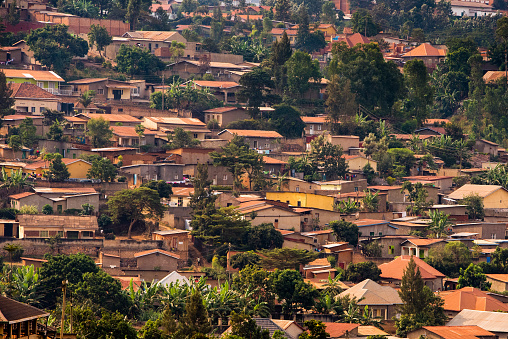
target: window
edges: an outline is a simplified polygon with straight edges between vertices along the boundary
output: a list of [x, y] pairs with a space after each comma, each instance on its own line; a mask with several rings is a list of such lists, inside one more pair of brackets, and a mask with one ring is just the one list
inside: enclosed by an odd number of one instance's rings
[[123, 108], [118, 108], [118, 112], [121, 113], [123, 112]]
[[309, 125], [310, 132], [311, 131], [315, 130], [314, 129], [314, 125]]
[[374, 236], [374, 232], [370, 232], [370, 236]]
[[322, 130], [322, 126], [321, 125], [317, 125], [317, 130], [320, 130], [318, 131]]
[[424, 250], [423, 249], [419, 249], [419, 258], [424, 258], [425, 257], [424, 254]]
[[155, 44], [155, 47], [158, 48], [160, 46], [157, 44]]
[[57, 236], [62, 237], [64, 236], [64, 232], [62, 231], [57, 231]]
[[174, 177], [175, 180], [178, 180], [179, 179], [179, 175], [177, 174], [175, 174]]
[[498, 236], [494, 233], [491, 233], [491, 239], [496, 239], [497, 237]]
[[378, 235], [381, 236], [384, 234], [381, 232], [379, 232]]
[[57, 211], [58, 213], [62, 213], [63, 209], [63, 206], [61, 205], [57, 205]]
[[299, 186], [296, 186], [295, 190], [296, 192], [300, 192], [300, 190]]
[[44, 107], [40, 107], [40, 113], [42, 113], [46, 111], [46, 108]]
[[227, 203], [227, 207], [233, 206], [232, 205], [232, 203]]
[[93, 232], [91, 231], [83, 231], [82, 233], [82, 237], [93, 237]]
[[104, 95], [104, 89], [103, 88], [99, 88], [98, 90], [97, 88], [97, 94], [102, 95]]
[[41, 88], [44, 88], [44, 86], [43, 82], [37, 82], [37, 86]]
[[301, 207], [301, 201], [298, 201], [297, 204], [298, 207]]
[[390, 245], [392, 246], [389, 246], [388, 254], [389, 253], [390, 254], [394, 254], [394, 246]]
[[288, 200], [285, 202], [288, 204], [290, 204], [290, 201]]
[[35, 113], [36, 112], [36, 108], [35, 107], [31, 107], [31, 113]]
[[178, 207], [182, 207], [183, 205], [183, 197], [178, 197]]
[[196, 133], [194, 133], [194, 138], [197, 139], [198, 138], [198, 134]]
[[223, 176], [223, 181], [227, 181], [228, 179], [228, 175], [226, 174], [224, 175]]
[[76, 153], [73, 153], [73, 159], [74, 159], [78, 158], [76, 157]]
[[274, 223], [278, 224], [276, 223], [278, 223], [278, 219], [274, 219]]
[[269, 143], [265, 143], [265, 149], [269, 149], [270, 148], [270, 144]]
[[258, 148], [258, 141], [254, 140], [253, 143], [253, 148]]
[[39, 231], [39, 237], [44, 238], [50, 237], [49, 236], [49, 231]]
[[354, 192], [358, 192], [359, 191], [358, 187], [354, 187]]

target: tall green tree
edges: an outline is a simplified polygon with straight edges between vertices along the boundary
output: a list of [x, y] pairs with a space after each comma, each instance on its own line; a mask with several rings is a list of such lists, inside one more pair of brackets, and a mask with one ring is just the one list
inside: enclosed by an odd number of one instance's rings
[[299, 138], [301, 137], [306, 125], [301, 118], [300, 113], [294, 108], [286, 104], [276, 105], [274, 111], [270, 115], [270, 123], [274, 126], [276, 131], [282, 135], [287, 138]]
[[358, 283], [366, 279], [370, 279], [374, 281], [378, 281], [381, 275], [381, 271], [376, 264], [370, 261], [365, 262], [352, 263], [348, 266], [346, 270], [345, 275], [346, 280], [356, 283]]
[[113, 41], [107, 30], [104, 26], [96, 25], [92, 24], [90, 28], [90, 32], [88, 34], [89, 43], [92, 48], [95, 44], [100, 56], [102, 56], [102, 52], [106, 46], [110, 45]]
[[444, 247], [432, 248], [429, 252], [429, 256], [424, 260], [429, 264], [440, 272], [446, 272], [447, 276], [455, 278], [459, 276], [460, 269], [466, 269], [472, 261], [472, 255], [470, 249], [463, 243], [459, 241], [448, 242]]
[[322, 77], [320, 70], [318, 60], [312, 60], [310, 55], [305, 52], [297, 51], [292, 54], [288, 61], [286, 62], [288, 82], [288, 88], [292, 95], [296, 97], [301, 96], [312, 87], [311, 79], [314, 82], [319, 82]]
[[272, 285], [278, 300], [282, 303], [283, 311], [286, 314], [292, 315], [300, 309], [305, 308], [311, 308], [315, 303], [314, 298], [318, 297], [318, 293], [311, 285], [304, 282], [302, 277], [298, 271], [292, 269], [278, 270], [278, 269], [269, 276], [270, 284]]
[[275, 20], [286, 22], [289, 21], [290, 17], [291, 4], [289, 0], [276, 0], [275, 5]]
[[97, 158], [92, 161], [92, 167], [88, 170], [87, 174], [87, 178], [92, 179], [99, 179], [105, 182], [112, 182], [116, 178], [118, 170], [114, 164], [110, 160], [106, 158]]
[[251, 117], [256, 118], [259, 116], [259, 108], [264, 104], [270, 104], [275, 102], [276, 98], [270, 94], [270, 90], [274, 88], [274, 84], [268, 72], [267, 72], [262, 68], [254, 68], [253, 70], [242, 75], [239, 82], [242, 87], [238, 93], [238, 99], [246, 103]]
[[337, 75], [332, 75], [331, 80], [327, 86], [327, 92], [328, 96], [326, 102], [327, 119], [332, 124], [332, 131], [335, 131], [341, 122], [340, 120], [346, 117], [352, 117], [358, 112], [358, 106], [356, 102], [356, 94], [351, 91], [351, 81], [346, 79], [342, 79]]
[[312, 320], [305, 321], [304, 325], [307, 327], [309, 332], [303, 332], [299, 337], [299, 339], [325, 339], [330, 338], [330, 334], [326, 332], [326, 326], [323, 322], [312, 319]]
[[284, 32], [280, 40], [276, 40], [273, 44], [271, 50], [270, 57], [263, 62], [263, 64], [267, 69], [271, 71], [271, 74], [274, 80], [274, 84], [276, 89], [279, 93], [283, 92], [287, 85], [287, 69], [285, 65], [286, 61], [291, 57], [293, 51], [292, 50], [290, 41], [288, 36], [286, 32]]
[[330, 227], [334, 232], [338, 239], [349, 243], [350, 245], [355, 246], [358, 244], [359, 232], [358, 226], [350, 222], [342, 220], [336, 220], [331, 222], [330, 223]]
[[70, 173], [67, 167], [62, 160], [62, 156], [58, 153], [53, 154], [51, 163], [48, 171], [44, 173], [44, 176], [48, 178], [49, 181], [56, 182], [62, 182], [70, 178]]
[[398, 336], [405, 336], [407, 333], [425, 326], [437, 326], [444, 325], [448, 319], [443, 308], [444, 302], [441, 298], [433, 293], [427, 285], [426, 287], [421, 275], [421, 273], [412, 256], [401, 280], [401, 287], [398, 293], [403, 303], [400, 309], [401, 314], [400, 318], [395, 320], [395, 324]]
[[108, 201], [108, 207], [113, 220], [118, 223], [127, 222], [129, 223], [128, 230], [128, 238], [131, 239], [131, 232], [135, 223], [149, 219], [153, 220], [159, 219], [162, 217], [164, 209], [157, 191], [144, 187], [138, 187], [140, 188], [122, 190], [115, 193]]
[[209, 322], [208, 313], [204, 304], [202, 296], [198, 289], [194, 289], [187, 299], [185, 306], [185, 314], [179, 320], [174, 336], [176, 338], [188, 339], [197, 338], [202, 338], [211, 332], [212, 328]]
[[192, 136], [191, 132], [187, 131], [180, 127], [174, 129], [173, 133], [168, 133], [168, 144], [165, 146], [169, 149], [186, 148], [192, 148], [198, 146], [201, 142]]
[[472, 193], [461, 200], [461, 204], [467, 205], [466, 206], [466, 211], [468, 215], [469, 219], [471, 219], [475, 220], [479, 219], [483, 220], [484, 216], [484, 207], [483, 200], [478, 194], [474, 194]]
[[287, 248], [276, 248], [276, 249], [263, 251], [263, 256], [261, 259], [260, 265], [265, 268], [275, 268], [283, 270], [287, 270], [298, 269], [300, 265], [304, 265], [316, 259], [318, 254], [304, 250], [293, 249]]
[[141, 14], [141, 0], [129, 0], [128, 3], [127, 9], [126, 18], [129, 23], [132, 30], [136, 30], [138, 23], [139, 18]]
[[34, 58], [42, 64], [62, 75], [69, 66], [73, 57], [84, 57], [88, 52], [88, 44], [84, 39], [71, 35], [68, 31], [68, 26], [61, 24], [56, 25], [48, 25], [43, 28], [36, 29], [30, 32], [26, 39], [28, 45], [34, 54]]
[[[166, 68], [166, 64], [148, 50], [135, 46], [125, 45], [121, 45], [116, 57], [115, 61], [120, 72], [126, 73], [132, 76], [137, 75], [152, 75]], [[130, 2], [135, 2], [140, 0], [130, 0]]]
[[421, 126], [426, 119], [428, 118], [430, 106], [433, 102], [433, 90], [429, 82], [430, 80], [428, 72], [426, 67], [422, 60], [409, 60], [404, 66], [404, 76], [406, 85], [408, 90], [407, 107], [412, 117], [417, 121], [417, 125]]
[[111, 137], [112, 138], [113, 134], [108, 121], [101, 117], [95, 118], [90, 119], [87, 123], [87, 128], [86, 135], [90, 137], [92, 146], [96, 148], [101, 148], [107, 146], [110, 142]]
[[172, 189], [172, 185], [168, 183], [163, 180], [152, 180], [142, 184], [142, 187], [147, 187], [153, 190], [156, 190], [161, 198], [169, 198], [172, 194], [173, 193]]
[[372, 36], [377, 34], [380, 30], [379, 26], [375, 23], [369, 11], [363, 9], [354, 12], [352, 19], [353, 31], [356, 33], [360, 33], [368, 37]]
[[19, 134], [21, 138], [24, 147], [33, 148], [36, 143], [38, 138], [36, 134], [37, 129], [36, 128], [34, 124], [32, 119], [27, 117], [21, 123], [19, 127]]
[[1, 119], [6, 115], [11, 113], [12, 108], [14, 105], [15, 99], [11, 97], [12, 93], [12, 89], [10, 87], [7, 83], [7, 79], [6, 78], [5, 73], [0, 71], [0, 125], [1, 123]]
[[465, 269], [460, 268], [460, 273], [458, 281], [458, 289], [465, 287], [472, 287], [477, 288], [483, 290], [489, 290], [491, 286], [491, 283], [487, 281], [487, 278], [483, 271], [481, 267], [472, 263]]
[[334, 145], [327, 141], [323, 134], [311, 141], [311, 150], [309, 154], [309, 159], [315, 169], [324, 174], [326, 180], [332, 180], [344, 177], [348, 171], [348, 166], [343, 155], [342, 148], [338, 145]]

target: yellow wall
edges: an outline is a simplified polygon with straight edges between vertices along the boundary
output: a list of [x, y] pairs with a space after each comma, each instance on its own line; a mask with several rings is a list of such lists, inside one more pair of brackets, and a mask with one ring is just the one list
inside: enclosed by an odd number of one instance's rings
[[368, 162], [375, 172], [377, 172], [377, 162], [360, 157], [359, 157], [351, 159], [345, 161], [347, 163], [350, 170], [358, 170], [363, 171], [363, 168]]
[[70, 178], [87, 178], [87, 173], [88, 171], [91, 167], [91, 165], [83, 161], [77, 161], [67, 166], [68, 169], [70, 174]]
[[[130, 100], [131, 98], [131, 90], [128, 88], [124, 88], [120, 89], [120, 87], [118, 90], [122, 90], [121, 100]], [[117, 90], [115, 88], [108, 88], [107, 91], [107, 98], [110, 99], [114, 99], [113, 90]]]
[[487, 208], [508, 208], [508, 192], [503, 189], [499, 189], [490, 195], [484, 198], [484, 207]]
[[58, 110], [58, 103], [57, 101], [53, 101], [22, 99], [16, 99], [15, 102], [15, 107], [19, 110], [26, 107], [28, 108], [28, 112], [32, 112], [31, 107], [35, 107], [35, 112], [32, 113], [34, 113], [38, 115], [42, 114], [41, 108], [44, 108], [54, 110]]
[[22, 166], [10, 165], [3, 165], [5, 166], [1, 166], [5, 169], [6, 174], [9, 176], [11, 176], [13, 171], [19, 171], [21, 169], [22, 171], [23, 167]]
[[333, 211], [334, 201], [333, 197], [326, 196], [307, 193], [287, 192], [266, 192], [266, 198], [270, 200], [285, 202], [289, 201], [289, 204], [293, 206], [298, 206], [298, 202], [301, 203], [300, 207], [314, 208], [318, 208], [330, 211]]

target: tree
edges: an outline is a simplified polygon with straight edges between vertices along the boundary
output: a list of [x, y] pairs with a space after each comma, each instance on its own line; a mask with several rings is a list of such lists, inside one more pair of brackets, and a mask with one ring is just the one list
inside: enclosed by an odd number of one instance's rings
[[337, 75], [332, 75], [331, 80], [327, 86], [328, 97], [326, 101], [327, 120], [332, 124], [332, 130], [335, 130], [337, 125], [340, 124], [340, 120], [346, 117], [351, 117], [356, 114], [358, 106], [356, 103], [356, 95], [351, 90], [351, 81], [342, 79]]
[[330, 338], [330, 334], [326, 332], [326, 326], [323, 322], [312, 319], [313, 320], [307, 320], [304, 324], [307, 328], [309, 332], [303, 332], [299, 337], [299, 339], [325, 339]]
[[140, 188], [122, 190], [115, 193], [109, 200], [107, 204], [113, 220], [118, 223], [120, 223], [125, 220], [129, 222], [128, 233], [128, 238], [131, 239], [131, 231], [135, 223], [143, 221], [147, 219], [158, 219], [162, 216], [164, 208], [160, 201], [159, 195], [157, 191], [144, 187], [138, 187]]
[[310, 285], [304, 282], [302, 277], [298, 271], [291, 269], [280, 270], [278, 269], [269, 276], [270, 283], [277, 296], [277, 298], [282, 304], [283, 312], [291, 315], [302, 308], [311, 308], [314, 304], [314, 298], [317, 297], [317, 291]]
[[46, 255], [45, 259], [48, 260], [42, 266], [39, 271], [39, 275], [40, 283], [38, 287], [39, 291], [43, 296], [41, 303], [42, 307], [47, 307], [54, 305], [55, 301], [61, 294], [61, 289], [62, 281], [68, 280], [70, 286], [75, 285], [83, 281], [83, 275], [88, 272], [97, 273], [99, 269], [92, 258], [82, 253], [67, 255], [60, 255], [56, 256]]
[[353, 31], [356, 33], [360, 33], [368, 37], [376, 35], [380, 29], [378, 25], [374, 22], [372, 17], [370, 13], [365, 9], [360, 9], [354, 12], [352, 19]]
[[276, 131], [282, 135], [287, 138], [297, 138], [301, 137], [306, 125], [301, 118], [300, 113], [294, 108], [286, 104], [276, 105], [274, 111], [270, 115], [270, 120], [271, 124], [275, 127]]
[[6, 18], [8, 23], [13, 26], [17, 25], [19, 23], [20, 19], [20, 10], [18, 9], [17, 2], [16, 0], [15, 0], [10, 4]]
[[174, 336], [176, 338], [188, 339], [197, 338], [201, 338], [197, 335], [204, 335], [210, 333], [212, 328], [208, 319], [208, 313], [204, 305], [201, 294], [198, 289], [194, 289], [187, 299], [185, 307], [185, 314], [179, 320]]
[[102, 52], [104, 48], [112, 43], [113, 39], [109, 34], [106, 28], [102, 26], [92, 24], [90, 27], [90, 31], [88, 34], [89, 43], [91, 47], [96, 46], [100, 56], [102, 57]]
[[404, 66], [404, 74], [405, 80], [408, 90], [407, 107], [412, 117], [417, 121], [417, 125], [421, 126], [428, 116], [429, 112], [429, 107], [433, 102], [433, 89], [429, 82], [429, 74], [425, 65], [422, 60], [409, 60]]
[[260, 256], [251, 251], [247, 251], [249, 252], [240, 253], [236, 254], [235, 255], [231, 257], [230, 263], [233, 268], [241, 270], [250, 265], [256, 265], [258, 264], [260, 260]]
[[266, 329], [263, 330], [261, 327], [257, 326], [256, 321], [249, 316], [245, 314], [237, 314], [234, 310], [231, 314], [231, 334], [239, 338], [262, 339], [270, 339], [270, 335], [268, 330]]
[[11, 87], [7, 83], [6, 77], [4, 72], [0, 71], [0, 119], [1, 119], [6, 115], [9, 114], [15, 102], [15, 99], [11, 97], [12, 93], [12, 91]]
[[454, 278], [459, 276], [460, 269], [466, 269], [472, 261], [472, 257], [470, 249], [463, 243], [459, 241], [453, 241], [448, 243], [443, 247], [432, 248], [429, 252], [429, 256], [424, 260], [429, 264], [440, 272], [446, 272], [447, 276]]
[[251, 227], [247, 234], [246, 244], [249, 249], [254, 250], [273, 249], [282, 247], [284, 240], [282, 234], [270, 223], [262, 223], [262, 224]]
[[310, 252], [305, 250], [301, 250], [288, 248], [278, 248], [268, 251], [262, 251], [263, 256], [261, 259], [260, 266], [266, 268], [276, 268], [281, 270], [298, 269], [300, 265], [304, 265], [316, 259], [317, 253]]
[[401, 193], [408, 192], [408, 199], [411, 204], [407, 209], [414, 215], [421, 215], [426, 208], [432, 204], [431, 202], [427, 202], [428, 193], [422, 183], [416, 183], [414, 184], [408, 181], [405, 181], [402, 186]]
[[92, 179], [99, 179], [103, 182], [110, 182], [114, 181], [117, 175], [118, 169], [109, 159], [100, 157], [102, 158], [95, 158], [92, 162], [92, 167], [88, 170], [87, 174], [87, 178]]
[[143, 125], [139, 124], [135, 126], [135, 131], [138, 136], [138, 145], [141, 146], [141, 138], [142, 138], [144, 134], [145, 128]]
[[126, 17], [126, 18], [130, 24], [131, 31], [132, 30], [136, 30], [136, 29], [140, 15], [141, 9], [141, 0], [129, 0], [127, 8]]
[[275, 5], [275, 20], [282, 21], [284, 22], [289, 21], [290, 15], [291, 5], [289, 0], [276, 0]]
[[296, 49], [309, 53], [319, 50], [325, 47], [326, 43], [325, 38], [323, 32], [317, 31], [310, 34], [309, 25], [309, 18], [307, 4], [301, 4], [298, 9], [296, 15], [298, 19], [298, 28], [295, 46]]
[[85, 108], [86, 108], [91, 105], [96, 94], [95, 91], [91, 90], [88, 90], [81, 94], [81, 95], [78, 100], [79, 103]]
[[482, 290], [489, 290], [491, 286], [491, 282], [487, 282], [487, 278], [483, 271], [481, 267], [471, 262], [468, 267], [465, 269], [460, 268], [460, 273], [458, 281], [458, 289], [465, 287], [471, 287], [478, 288]]
[[401, 280], [401, 287], [398, 293], [404, 305], [400, 306], [401, 318], [395, 320], [398, 336], [405, 336], [409, 332], [420, 328], [424, 326], [433, 326], [444, 325], [448, 319], [443, 308], [444, 302], [441, 298], [433, 293], [428, 286], [425, 285], [420, 272], [412, 256]]
[[358, 226], [352, 223], [342, 220], [338, 221], [336, 220], [331, 222], [330, 222], [329, 226], [334, 232], [338, 240], [341, 240], [349, 243], [350, 245], [355, 246], [358, 244], [359, 232]]
[[192, 148], [198, 146], [201, 142], [198, 140], [193, 138], [191, 132], [187, 131], [180, 127], [174, 129], [173, 133], [168, 134], [168, 149], [187, 148]]
[[83, 338], [96, 339], [110, 338], [113, 339], [138, 339], [137, 332], [130, 321], [122, 314], [118, 312], [112, 313], [104, 309], [100, 313], [99, 317], [89, 306], [79, 305], [73, 309], [73, 318], [76, 328], [76, 332], [81, 334]]
[[356, 283], [360, 282], [366, 279], [370, 279], [374, 281], [378, 281], [380, 277], [381, 271], [375, 263], [370, 261], [366, 262], [352, 263], [347, 267], [345, 274], [346, 280]]
[[56, 153], [52, 155], [52, 159], [51, 163], [49, 167], [49, 171], [44, 172], [44, 176], [48, 178], [49, 181], [56, 182], [62, 182], [70, 178], [70, 173], [67, 167], [63, 161], [62, 162], [62, 157], [60, 153]]
[[321, 22], [326, 23], [332, 24], [336, 22], [337, 17], [336, 10], [334, 3], [331, 1], [325, 1], [322, 6]]
[[469, 219], [473, 219], [474, 220], [479, 219], [483, 220], [484, 216], [484, 210], [483, 199], [477, 194], [473, 194], [473, 193], [463, 198], [460, 203], [466, 205], [466, 212], [468, 215]]
[[79, 37], [71, 35], [68, 31], [68, 26], [61, 24], [56, 25], [47, 25], [43, 28], [36, 29], [30, 32], [26, 39], [27, 43], [34, 54], [34, 58], [42, 64], [59, 73], [64, 73], [69, 66], [73, 57], [84, 57], [88, 52], [88, 45], [86, 41]]
[[51, 205], [47, 204], [43, 206], [42, 211], [43, 214], [49, 215], [53, 214], [53, 209]]
[[310, 80], [318, 83], [322, 77], [319, 67], [319, 64], [317, 60], [313, 60], [309, 54], [299, 51], [294, 52], [286, 63], [287, 70], [288, 84], [289, 89], [293, 96], [297, 97], [302, 95], [308, 91], [311, 86]]
[[[118, 71], [132, 75], [151, 75], [165, 69], [166, 64], [148, 50], [135, 46], [122, 44], [118, 52], [115, 61], [117, 63]], [[130, 0], [130, 2], [135, 1], [140, 1], [138, 0]]]
[[87, 128], [86, 135], [90, 136], [91, 142], [93, 147], [97, 148], [101, 148], [107, 146], [110, 142], [111, 137], [112, 138], [113, 134], [108, 121], [101, 117], [97, 118], [91, 118], [87, 123]]
[[333, 180], [339, 178], [343, 178], [346, 174], [348, 170], [348, 166], [343, 155], [341, 146], [332, 144], [326, 140], [325, 136], [323, 134], [311, 141], [311, 150], [309, 156], [309, 161], [314, 172], [321, 171], [324, 175], [324, 180]]
[[11, 147], [14, 152], [19, 152], [23, 147], [22, 140], [20, 136], [18, 135], [11, 135], [8, 140], [8, 144], [10, 148]]
[[[274, 79], [275, 88], [280, 92], [284, 90], [287, 85], [287, 69], [285, 64], [292, 54], [291, 44], [286, 32], [284, 32], [280, 40], [274, 42], [271, 49], [270, 58], [265, 60], [263, 63], [263, 66], [270, 70], [272, 75]], [[286, 0], [280, 0], [283, 1], [288, 1]]]
[[21, 123], [19, 126], [19, 134], [21, 138], [23, 146], [30, 148], [32, 148], [36, 143], [38, 138], [36, 134], [36, 128], [31, 118], [25, 118]]
[[364, 191], [365, 195], [362, 199], [362, 201], [363, 209], [368, 212], [377, 212], [379, 207], [379, 193], [377, 192], [373, 193], [369, 191]]
[[173, 193], [172, 189], [172, 185], [168, 183], [163, 180], [152, 180], [142, 184], [142, 187], [146, 187], [151, 189], [157, 191], [161, 199], [162, 198], [169, 198]]
[[435, 210], [437, 211], [431, 211], [429, 214], [431, 221], [428, 225], [427, 228], [434, 234], [436, 238], [440, 238], [448, 233], [448, 228], [453, 224], [448, 220], [449, 216], [443, 212]]
[[7, 252], [8, 252], [9, 256], [10, 268], [9, 277], [9, 281], [10, 281], [12, 277], [13, 267], [13, 257], [14, 253], [18, 252], [22, 250], [22, 247], [19, 245], [14, 244], [10, 243], [12, 244], [7, 244], [3, 246], [3, 250]]
[[274, 103], [274, 97], [270, 94], [270, 90], [274, 88], [274, 84], [269, 74], [262, 68], [254, 68], [253, 70], [242, 75], [239, 81], [240, 85], [242, 86], [238, 93], [238, 99], [243, 102], [247, 102], [247, 106], [251, 117], [258, 117], [259, 113], [259, 108], [265, 103]]
[[58, 141], [62, 141], [64, 137], [63, 130], [63, 129], [60, 122], [57, 119], [50, 127], [49, 131], [46, 135], [46, 137], [50, 140]]

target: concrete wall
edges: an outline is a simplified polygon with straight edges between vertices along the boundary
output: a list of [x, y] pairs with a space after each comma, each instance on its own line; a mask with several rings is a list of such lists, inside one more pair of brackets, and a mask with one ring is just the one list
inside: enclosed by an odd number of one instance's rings
[[178, 266], [178, 259], [156, 252], [156, 253], [151, 254], [140, 257], [137, 258], [137, 268], [144, 270], [158, 270], [156, 269], [165, 270], [171, 272], [176, 270]]

